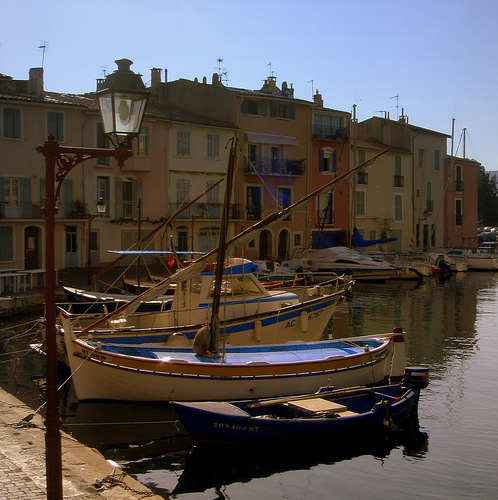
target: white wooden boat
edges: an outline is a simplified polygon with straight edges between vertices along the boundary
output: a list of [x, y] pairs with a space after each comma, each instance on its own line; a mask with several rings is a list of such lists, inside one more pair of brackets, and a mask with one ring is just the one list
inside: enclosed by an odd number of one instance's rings
[[[254, 274], [255, 268], [251, 261], [232, 257], [224, 267], [219, 312], [221, 337], [233, 345], [246, 345], [264, 343], [279, 343], [295, 340], [319, 340], [337, 305], [344, 301], [354, 282], [350, 279], [339, 277], [327, 284], [281, 289], [266, 289]], [[91, 336], [104, 342], [125, 343], [162, 342], [191, 345], [196, 335], [211, 317], [213, 302], [214, 270], [212, 269], [178, 284], [167, 309], [159, 312], [154, 311], [138, 312], [128, 315], [115, 311], [105, 316], [97, 314], [70, 315], [74, 330], [78, 336]]]
[[62, 314], [65, 347], [77, 397], [81, 400], [98, 399], [137, 401], [162, 401], [227, 400], [275, 397], [313, 392], [326, 385], [333, 385], [338, 388], [377, 383], [390, 376], [402, 377], [405, 366], [404, 341], [402, 332], [380, 335], [311, 343], [301, 342], [272, 345], [237, 347], [227, 346], [220, 356], [198, 356], [190, 348], [160, 347], [156, 345], [126, 346], [107, 344], [94, 340], [83, 340], [75, 337], [67, 314]]

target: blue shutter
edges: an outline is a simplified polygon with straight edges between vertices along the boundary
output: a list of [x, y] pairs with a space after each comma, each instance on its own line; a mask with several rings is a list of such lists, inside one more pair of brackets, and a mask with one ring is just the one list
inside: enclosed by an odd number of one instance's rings
[[337, 152], [335, 149], [332, 154], [332, 172], [336, 172], [337, 170]]
[[324, 171], [324, 153], [322, 149], [320, 149], [319, 152], [319, 171], [322, 172]]

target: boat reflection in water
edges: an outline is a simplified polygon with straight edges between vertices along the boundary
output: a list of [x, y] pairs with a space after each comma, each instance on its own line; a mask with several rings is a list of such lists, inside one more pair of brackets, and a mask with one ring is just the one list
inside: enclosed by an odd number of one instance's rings
[[235, 483], [247, 483], [256, 478], [262, 478], [289, 471], [307, 470], [319, 465], [331, 465], [365, 455], [369, 455], [382, 460], [389, 456], [393, 449], [402, 448], [404, 454], [412, 456], [424, 456], [428, 448], [428, 434], [420, 431], [417, 415], [415, 413], [402, 429], [383, 434], [359, 435], [353, 439], [326, 441], [328, 440], [312, 441], [303, 446], [295, 447], [291, 442], [283, 446], [228, 446], [204, 444], [195, 445], [186, 461], [182, 475], [178, 478], [178, 483], [172, 492], [173, 495], [202, 492], [213, 488], [219, 492], [225, 486]]

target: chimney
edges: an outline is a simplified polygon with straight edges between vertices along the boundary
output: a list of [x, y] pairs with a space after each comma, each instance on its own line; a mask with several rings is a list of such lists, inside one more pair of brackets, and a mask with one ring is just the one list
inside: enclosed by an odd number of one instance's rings
[[28, 94], [33, 95], [37, 97], [43, 97], [44, 90], [43, 75], [43, 68], [31, 68], [29, 72], [28, 90]]
[[154, 89], [157, 85], [161, 83], [161, 71], [163, 71], [159, 68], [152, 68], [151, 71], [151, 88]]
[[96, 88], [97, 92], [104, 89], [105, 78], [98, 78], [96, 81]]
[[316, 94], [313, 96], [314, 104], [319, 107], [323, 108], [323, 99], [317, 88]]

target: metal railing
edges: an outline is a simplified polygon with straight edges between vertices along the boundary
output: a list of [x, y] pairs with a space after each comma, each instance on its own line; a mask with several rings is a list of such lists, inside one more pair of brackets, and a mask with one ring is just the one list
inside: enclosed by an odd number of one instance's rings
[[257, 173], [261, 175], [276, 176], [281, 176], [300, 177], [305, 175], [305, 159], [298, 160], [286, 158], [258, 157], [255, 158], [248, 159], [245, 168], [245, 173], [249, 174], [253, 173]]

